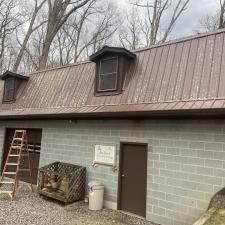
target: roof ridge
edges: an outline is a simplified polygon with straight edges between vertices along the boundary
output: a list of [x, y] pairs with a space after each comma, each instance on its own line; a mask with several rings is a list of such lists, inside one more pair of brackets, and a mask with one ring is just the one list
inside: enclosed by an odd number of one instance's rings
[[42, 69], [44, 70], [39, 70], [28, 73], [28, 75], [31, 75], [44, 72], [50, 71], [54, 70], [61, 69], [68, 67], [77, 66], [83, 64], [92, 63], [92, 62], [88, 60], [84, 60], [84, 61], [77, 62], [69, 64], [64, 65], [62, 66], [58, 66], [50, 68]]
[[[179, 38], [162, 43], [136, 49], [130, 51], [133, 53], [144, 51], [165, 46], [174, 44], [179, 43], [196, 39], [221, 33], [225, 33], [225, 29], [217, 29], [219, 30], [208, 32], [204, 32], [199, 34], [191, 35], [184, 37]], [[94, 63], [89, 60], [85, 60], [83, 61], [77, 62], [61, 66], [58, 66], [51, 68], [35, 71], [28, 74], [28, 76], [31, 75], [43, 72], [45, 72], [60, 69], [68, 67], [77, 66], [83, 64], [92, 63]]]
[[219, 29], [215, 31], [205, 32], [197, 34], [186, 36], [179, 38], [174, 39], [169, 41], [167, 41], [163, 43], [155, 44], [151, 46], [143, 47], [133, 50], [130, 51], [133, 52], [139, 52], [155, 48], [161, 47], [178, 43], [192, 40], [200, 38], [205, 37], [222, 33], [225, 33], [225, 28], [221, 29]]

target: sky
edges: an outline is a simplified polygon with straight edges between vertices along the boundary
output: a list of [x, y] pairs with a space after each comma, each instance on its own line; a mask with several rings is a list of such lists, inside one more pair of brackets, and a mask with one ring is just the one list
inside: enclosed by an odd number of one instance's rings
[[199, 27], [199, 20], [204, 16], [208, 14], [209, 15], [214, 15], [219, 7], [219, 0], [191, 0], [187, 9], [184, 13], [183, 15], [177, 23], [175, 27], [174, 33], [178, 35], [179, 36], [184, 36], [192, 34], [194, 30], [195, 32]]
[[[194, 33], [198, 30], [199, 26], [199, 20], [204, 16], [208, 14], [209, 15], [213, 15], [219, 7], [219, 0], [190, 0], [187, 10], [186, 10], [177, 22], [171, 35], [174, 37], [181, 37], [190, 35]], [[129, 3], [130, 0], [117, 0], [118, 3], [121, 7], [126, 8]]]

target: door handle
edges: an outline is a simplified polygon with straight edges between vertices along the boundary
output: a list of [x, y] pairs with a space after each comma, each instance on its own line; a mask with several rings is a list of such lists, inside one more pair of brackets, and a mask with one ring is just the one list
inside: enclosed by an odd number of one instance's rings
[[121, 177], [125, 177], [124, 173], [123, 175], [122, 173]]

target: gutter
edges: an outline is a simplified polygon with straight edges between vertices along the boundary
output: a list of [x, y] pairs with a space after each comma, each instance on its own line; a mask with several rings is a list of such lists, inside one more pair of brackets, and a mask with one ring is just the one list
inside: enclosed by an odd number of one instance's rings
[[0, 115], [0, 120], [24, 119], [137, 119], [141, 120], [146, 119], [196, 119], [196, 118], [225, 119], [225, 108], [219, 108], [217, 109], [190, 109], [168, 110], [164, 110], [142, 111], [132, 111], [110, 112], [97, 111], [85, 112], [74, 112], [64, 113], [31, 113], [19, 112], [14, 114], [10, 114]]

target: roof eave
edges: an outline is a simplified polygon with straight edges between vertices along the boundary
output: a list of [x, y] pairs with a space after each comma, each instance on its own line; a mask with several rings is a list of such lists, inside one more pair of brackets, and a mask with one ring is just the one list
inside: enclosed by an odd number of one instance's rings
[[9, 77], [13, 77], [25, 80], [28, 80], [29, 78], [30, 77], [26, 76], [16, 73], [9, 71], [7, 71], [3, 73], [0, 77], [1, 80], [4, 80]]
[[192, 110], [188, 109], [178, 110], [165, 110], [143, 111], [135, 111], [107, 112], [73, 113], [66, 113], [36, 114], [32, 114], [4, 115], [0, 115], [0, 120], [23, 119], [27, 120], [36, 119], [48, 119], [52, 120], [57, 119], [131, 119], [133, 118], [141, 120], [146, 119], [179, 119], [183, 118], [187, 119], [204, 118], [211, 118], [215, 119], [218, 118], [225, 118], [225, 108], [219, 108], [217, 109], [196, 109]]

